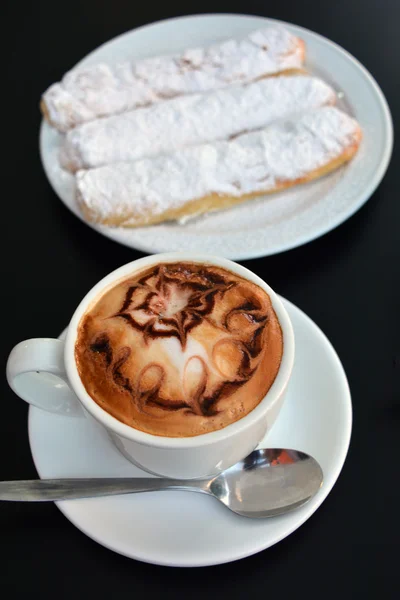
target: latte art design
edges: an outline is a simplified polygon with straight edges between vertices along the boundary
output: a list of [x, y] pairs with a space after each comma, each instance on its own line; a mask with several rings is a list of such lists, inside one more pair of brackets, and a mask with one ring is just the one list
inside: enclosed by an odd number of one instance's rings
[[187, 277], [188, 273], [183, 269], [177, 270], [167, 269], [165, 265], [161, 265], [156, 271], [145, 276], [135, 285], [129, 287], [125, 300], [120, 310], [115, 316], [122, 317], [133, 327], [142, 331], [146, 342], [151, 338], [176, 336], [180, 341], [182, 348], [186, 346], [187, 336], [191, 329], [200, 324], [205, 317], [211, 313], [216, 295], [223, 294], [235, 284], [216, 277], [197, 275], [196, 280]]
[[[94, 400], [114, 416], [136, 428], [159, 435], [183, 436], [200, 434], [220, 428], [242, 417], [257, 404], [271, 384], [280, 364], [282, 349], [281, 331], [267, 294], [257, 286], [223, 269], [191, 263], [159, 264], [144, 273], [119, 283], [105, 294], [81, 322], [76, 351], [78, 367], [84, 385]], [[265, 350], [271, 340], [271, 364], [265, 369]], [[265, 382], [262, 372], [258, 373], [260, 365], [265, 371]]]

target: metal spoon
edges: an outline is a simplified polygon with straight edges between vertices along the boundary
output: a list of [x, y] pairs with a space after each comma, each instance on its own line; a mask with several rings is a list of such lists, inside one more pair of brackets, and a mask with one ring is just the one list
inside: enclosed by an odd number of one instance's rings
[[284, 449], [261, 449], [254, 451], [246, 458], [215, 477], [198, 480], [182, 480], [162, 478], [123, 478], [53, 479], [0, 482], [0, 500], [17, 501], [54, 501], [162, 490], [180, 490], [206, 493], [214, 497], [235, 513], [243, 516], [255, 518], [270, 517], [286, 513], [299, 507], [311, 499], [322, 485], [323, 477], [322, 470], [316, 460], [302, 452]]

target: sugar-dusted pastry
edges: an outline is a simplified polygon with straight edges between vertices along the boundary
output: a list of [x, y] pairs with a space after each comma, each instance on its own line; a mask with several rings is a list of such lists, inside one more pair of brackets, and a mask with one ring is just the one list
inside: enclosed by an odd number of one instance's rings
[[329, 106], [311, 112], [294, 119], [277, 122], [264, 129], [242, 135], [230, 141], [222, 141], [191, 147], [166, 155], [129, 163], [117, 163], [95, 169], [79, 171], [76, 176], [77, 198], [83, 213], [88, 221], [111, 226], [136, 227], [158, 223], [166, 220], [177, 219], [225, 208], [263, 194], [274, 192], [301, 183], [310, 181], [330, 172], [352, 158], [358, 149], [362, 135], [360, 127], [356, 121], [336, 108]]
[[292, 75], [265, 79], [243, 86], [234, 86], [210, 93], [183, 96], [164, 103], [87, 123], [68, 132], [60, 156], [61, 166], [72, 171], [100, 166], [114, 162], [129, 161], [171, 152], [185, 147], [221, 139], [226, 139], [244, 132], [264, 127], [278, 119], [285, 118], [295, 113], [335, 103], [336, 97], [334, 90], [320, 79], [305, 75]]
[[104, 63], [74, 69], [66, 74], [61, 81], [50, 86], [42, 96], [41, 107], [44, 116], [54, 127], [63, 132], [82, 123], [98, 118], [153, 104], [176, 96], [218, 89], [232, 84], [248, 82], [284, 71], [300, 69], [304, 61], [305, 49], [304, 42], [283, 28], [271, 27], [250, 34], [241, 39], [229, 40], [204, 48], [188, 49], [179, 55], [155, 57], [142, 60], [122, 62], [113, 66]]

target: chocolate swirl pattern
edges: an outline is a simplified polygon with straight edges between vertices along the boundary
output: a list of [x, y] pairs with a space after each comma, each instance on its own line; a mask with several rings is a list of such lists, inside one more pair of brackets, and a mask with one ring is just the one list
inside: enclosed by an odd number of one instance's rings
[[179, 268], [174, 270], [161, 265], [153, 272], [142, 277], [137, 284], [130, 286], [120, 311], [113, 316], [124, 318], [133, 327], [141, 331], [146, 342], [151, 338], [176, 336], [179, 340], [183, 349], [185, 349], [188, 332], [201, 323], [203, 318], [212, 312], [216, 294], [222, 294], [235, 284], [231, 282], [226, 282], [214, 275], [198, 273], [196, 279], [188, 277], [187, 269]]
[[76, 346], [76, 358], [81, 378], [88, 392], [95, 401], [112, 415], [135, 428], [157, 435], [185, 437], [219, 429], [243, 417], [260, 402], [275, 378], [282, 356], [282, 334], [268, 295], [256, 285], [220, 268], [192, 263], [174, 263], [159, 265], [126, 279], [107, 291], [82, 319]]

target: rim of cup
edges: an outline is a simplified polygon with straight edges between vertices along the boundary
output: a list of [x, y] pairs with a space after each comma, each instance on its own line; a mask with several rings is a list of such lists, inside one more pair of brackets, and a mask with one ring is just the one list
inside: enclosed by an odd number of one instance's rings
[[[204, 446], [223, 440], [249, 427], [256, 421], [262, 418], [283, 392], [289, 380], [294, 360], [294, 334], [290, 319], [279, 297], [261, 278], [245, 267], [228, 259], [206, 254], [178, 252], [151, 255], [143, 258], [137, 259], [118, 268], [99, 281], [86, 295], [75, 310], [70, 322], [65, 343], [64, 356], [66, 372], [73, 390], [86, 411], [107, 429], [124, 438], [148, 446], [160, 448], [184, 448]], [[275, 380], [264, 397], [254, 409], [237, 421], [218, 430], [190, 437], [174, 437], [160, 436], [144, 432], [120, 421], [98, 405], [87, 392], [80, 378], [75, 359], [75, 349], [78, 327], [83, 316], [105, 292], [122, 280], [138, 271], [157, 264], [170, 262], [189, 262], [210, 264], [221, 267], [258, 285], [269, 295], [282, 330], [283, 338], [283, 351], [281, 363]]]

